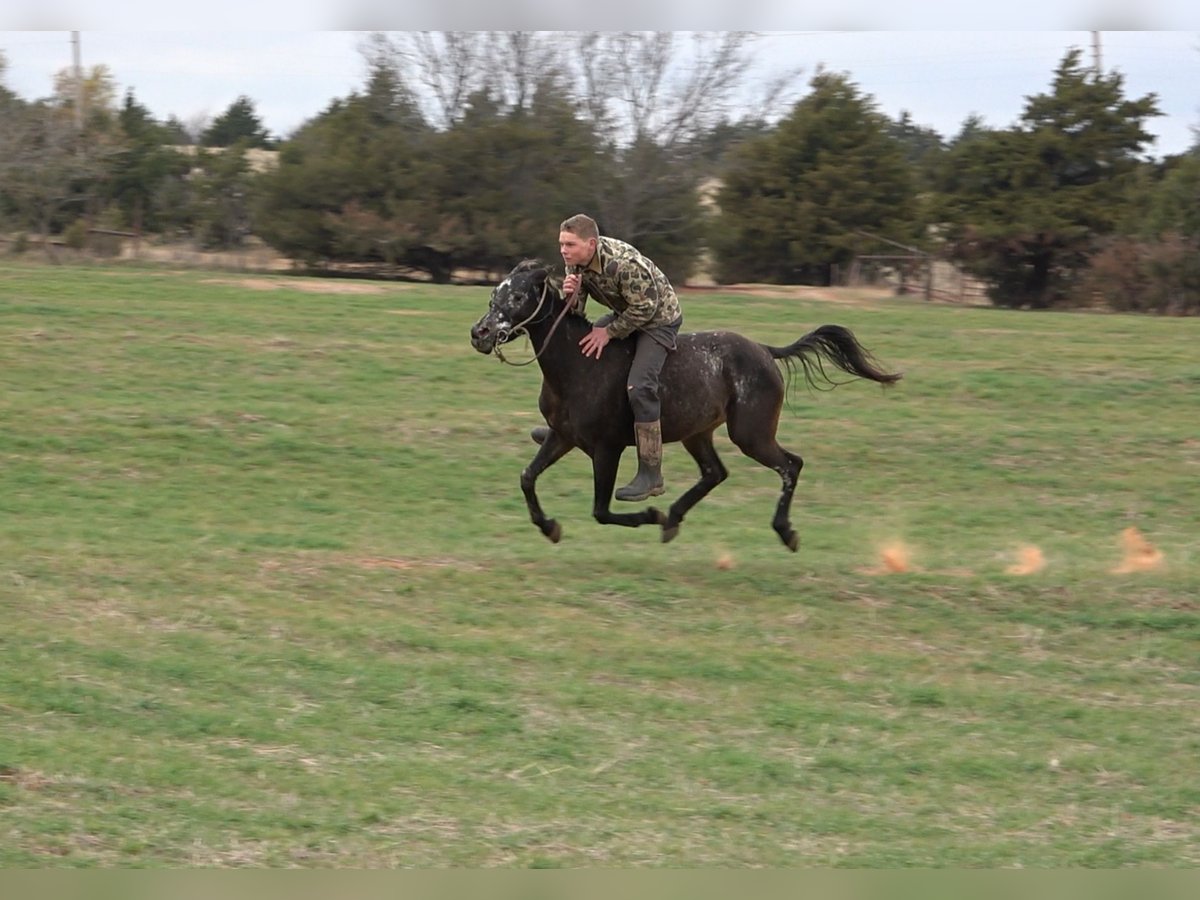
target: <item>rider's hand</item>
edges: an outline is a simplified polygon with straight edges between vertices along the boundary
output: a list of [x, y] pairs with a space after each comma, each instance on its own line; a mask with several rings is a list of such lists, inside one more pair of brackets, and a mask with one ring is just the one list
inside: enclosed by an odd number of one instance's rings
[[563, 283], [563, 296], [569, 299], [574, 295], [580, 284], [580, 275], [577, 273], [572, 273], [565, 276]]
[[604, 347], [609, 343], [610, 337], [605, 327], [594, 327], [591, 331], [582, 338], [579, 343], [585, 357], [594, 355], [596, 359], [599, 359]]

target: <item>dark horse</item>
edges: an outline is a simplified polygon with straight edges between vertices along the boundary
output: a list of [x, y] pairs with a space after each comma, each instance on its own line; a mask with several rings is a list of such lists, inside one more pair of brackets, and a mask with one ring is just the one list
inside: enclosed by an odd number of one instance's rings
[[799, 539], [789, 523], [790, 504], [803, 463], [801, 457], [781, 447], [775, 437], [787, 386], [776, 360], [790, 367], [798, 361], [809, 384], [817, 387], [817, 375], [832, 384], [823, 368], [823, 360], [850, 374], [889, 386], [902, 376], [883, 371], [847, 328], [825, 324], [785, 347], [771, 347], [727, 331], [679, 334], [677, 351], [670, 354], [661, 372], [662, 441], [681, 442], [700, 467], [700, 480], [675, 501], [665, 515], [653, 507], [635, 513], [613, 513], [610, 505], [621, 453], [634, 442], [633, 419], [625, 385], [636, 342], [624, 339], [609, 343], [599, 360], [583, 356], [577, 343], [592, 325], [580, 316], [566, 313], [560, 282], [537, 260], [525, 260], [492, 291], [488, 311], [471, 329], [471, 345], [484, 354], [526, 332], [536, 351], [544, 380], [538, 404], [551, 430], [519, 481], [533, 522], [553, 543], [562, 537], [558, 522], [545, 516], [534, 489], [538, 475], [577, 446], [593, 459], [595, 519], [600, 523], [633, 526], [661, 524], [664, 543], [675, 537], [685, 514], [728, 475], [713, 445], [713, 431], [724, 422], [731, 440], [744, 454], [781, 475], [782, 489], [771, 524], [785, 545], [795, 552]]

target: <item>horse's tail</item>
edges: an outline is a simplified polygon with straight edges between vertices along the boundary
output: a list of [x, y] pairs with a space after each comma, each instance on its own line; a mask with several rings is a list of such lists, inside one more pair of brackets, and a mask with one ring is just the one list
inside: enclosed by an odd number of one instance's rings
[[774, 359], [782, 361], [790, 370], [794, 370], [796, 361], [800, 363], [805, 379], [810, 386], [817, 388], [821, 386], [817, 379], [832, 386], [839, 383], [830, 378], [823, 365], [827, 361], [851, 375], [878, 382], [886, 386], [901, 380], [902, 374], [886, 372], [872, 354], [861, 345], [849, 329], [836, 325], [822, 325], [786, 347], [775, 347], [764, 345]]

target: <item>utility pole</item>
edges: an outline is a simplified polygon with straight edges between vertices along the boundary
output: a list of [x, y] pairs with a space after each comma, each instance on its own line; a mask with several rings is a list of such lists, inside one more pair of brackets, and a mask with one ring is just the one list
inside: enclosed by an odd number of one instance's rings
[[1101, 31], [1091, 31], [1092, 38], [1093, 66], [1095, 75], [1098, 79], [1102, 75], [1101, 42]]
[[84, 119], [83, 106], [84, 90], [81, 60], [80, 35], [79, 31], [71, 31], [75, 95], [75, 123], [78, 132], [82, 132]]

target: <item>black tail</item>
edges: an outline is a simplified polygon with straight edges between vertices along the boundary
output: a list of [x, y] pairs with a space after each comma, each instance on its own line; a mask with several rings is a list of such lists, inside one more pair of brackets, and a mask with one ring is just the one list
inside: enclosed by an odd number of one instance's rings
[[840, 384], [829, 377], [824, 366], [825, 360], [852, 375], [887, 385], [895, 384], [902, 377], [900, 373], [889, 373], [883, 370], [872, 354], [860, 344], [849, 329], [836, 325], [822, 325], [786, 347], [781, 348], [764, 345], [774, 359], [783, 361], [790, 371], [794, 371], [795, 363], [800, 362], [806, 382], [815, 389], [820, 387], [819, 380], [830, 385]]

